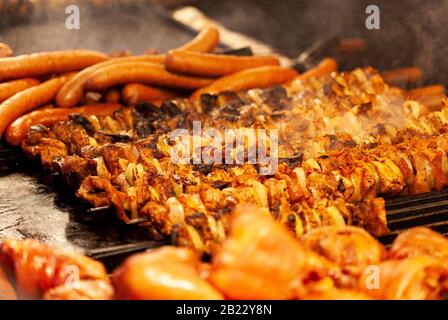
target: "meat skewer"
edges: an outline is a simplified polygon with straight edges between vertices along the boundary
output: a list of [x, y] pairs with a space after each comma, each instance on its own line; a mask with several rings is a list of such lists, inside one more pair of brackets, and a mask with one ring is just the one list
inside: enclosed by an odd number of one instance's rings
[[[225, 127], [242, 126], [252, 119], [251, 115], [237, 117], [237, 124], [233, 115], [227, 121], [222, 118], [230, 100], [236, 106], [244, 107], [248, 102], [264, 103], [276, 111], [281, 103], [289, 98], [285, 89], [277, 88], [265, 91], [236, 94], [224, 93], [194, 105], [181, 101], [164, 103], [160, 108], [149, 105], [138, 105], [134, 111], [124, 109], [113, 117], [99, 118], [102, 127], [86, 133], [83, 123], [90, 123], [88, 119], [68, 124], [59, 124], [54, 132], [56, 136], [48, 140], [37, 137], [47, 134], [39, 129], [32, 131], [28, 141], [44, 141], [52, 146], [52, 151], [41, 158], [45, 166], [53, 167], [53, 158], [63, 159], [57, 166], [64, 176], [77, 176], [81, 185], [77, 194], [95, 206], [114, 206], [122, 219], [127, 222], [146, 218], [150, 229], [159, 235], [170, 234], [176, 243], [193, 247], [200, 251], [209, 251], [222, 241], [225, 232], [226, 218], [219, 212], [238, 203], [253, 203], [268, 207], [274, 216], [299, 236], [321, 226], [355, 224], [362, 226], [377, 236], [388, 232], [383, 199], [377, 197], [383, 194], [418, 193], [443, 187], [446, 182], [444, 170], [446, 159], [445, 135], [434, 137], [426, 144], [419, 143], [419, 136], [441, 133], [446, 122], [445, 109], [422, 116], [418, 103], [410, 114], [404, 114], [409, 122], [403, 130], [392, 126], [372, 126], [372, 135], [361, 136], [357, 142], [343, 135], [331, 135], [319, 140], [319, 153], [309, 153], [308, 143], [315, 145], [315, 140], [301, 141], [308, 153], [294, 161], [281, 162], [275, 177], [267, 178], [260, 176], [255, 168], [249, 165], [229, 170], [224, 167], [213, 166], [209, 169], [185, 165], [182, 170], [171, 162], [169, 156], [171, 148], [168, 137], [160, 134], [182, 126], [187, 127], [196, 119], [203, 119], [206, 126], [214, 127], [218, 125]], [[374, 136], [377, 142], [384, 140], [395, 145], [372, 148], [361, 141], [370, 141]], [[24, 148], [31, 155], [36, 155], [36, 150], [45, 150], [39, 144], [26, 142]], [[352, 81], [352, 77], [363, 79], [370, 73], [356, 71], [337, 81]], [[385, 99], [398, 99], [400, 94], [385, 88]], [[378, 113], [390, 111], [373, 105], [368, 112]], [[306, 82], [301, 80], [291, 84], [291, 92], [297, 84], [301, 91]], [[68, 150], [87, 150], [85, 146], [94, 153], [90, 155]], [[189, 185], [186, 181], [199, 181], [202, 187]], [[324, 112], [333, 112], [330, 104], [325, 106]], [[371, 79], [378, 84], [381, 79], [373, 75]], [[146, 138], [139, 142], [132, 142], [134, 138]], [[342, 159], [347, 162], [342, 166], [338, 166]], [[203, 110], [209, 110], [207, 116], [202, 115]], [[406, 112], [406, 103], [400, 112]], [[413, 162], [418, 168], [414, 174]], [[354, 120], [363, 119], [359, 114]], [[272, 117], [269, 111], [264, 117]], [[261, 127], [270, 126], [260, 122]], [[346, 114], [355, 114], [351, 109]], [[436, 181], [433, 175], [441, 176]], [[152, 188], [148, 195], [148, 184]], [[291, 110], [302, 112], [300, 108]], [[156, 171], [157, 179], [152, 178]], [[193, 215], [198, 211], [204, 214]]]

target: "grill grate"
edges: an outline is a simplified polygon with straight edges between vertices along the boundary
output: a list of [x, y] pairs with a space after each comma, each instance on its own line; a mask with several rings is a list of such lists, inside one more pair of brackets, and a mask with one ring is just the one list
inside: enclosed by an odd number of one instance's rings
[[381, 238], [384, 243], [390, 244], [393, 240], [401, 231], [418, 226], [424, 226], [432, 229], [448, 237], [448, 188], [440, 192], [434, 192], [412, 196], [386, 200], [386, 205], [388, 225], [391, 231], [390, 234]]

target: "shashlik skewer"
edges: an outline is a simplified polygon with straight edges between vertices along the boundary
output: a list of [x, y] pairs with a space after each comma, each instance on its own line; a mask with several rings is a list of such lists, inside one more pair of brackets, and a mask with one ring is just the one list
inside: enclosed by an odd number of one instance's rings
[[[129, 130], [134, 131], [140, 136], [148, 133], [148, 120], [163, 121], [164, 113], [154, 107], [141, 107], [133, 111], [125, 110], [114, 117], [97, 118], [93, 121], [83, 117], [75, 117], [71, 123], [56, 125], [49, 134], [49, 138], [40, 138], [42, 128], [33, 131], [24, 147], [32, 154], [37, 151], [45, 165], [53, 165], [56, 157], [64, 175], [71, 178], [78, 175], [79, 181], [90, 175], [99, 175], [85, 180], [78, 194], [96, 206], [115, 205], [122, 219], [126, 221], [139, 219], [141, 214], [149, 218], [151, 227], [158, 226], [156, 233], [171, 234], [180, 243], [192, 245], [200, 250], [210, 251], [206, 242], [222, 240], [225, 221], [216, 220], [216, 203], [224, 203], [224, 207], [246, 202], [262, 205], [266, 193], [271, 193], [279, 184], [271, 179], [268, 183], [273, 188], [266, 188], [255, 173], [250, 180], [243, 174], [240, 179], [254, 182], [234, 186], [225, 190], [205, 187], [205, 191], [199, 192], [192, 187], [185, 187], [167, 177], [179, 169], [160, 159], [169, 153], [155, 148], [156, 154], [149, 152], [144, 159], [136, 158], [140, 151], [153, 149], [156, 145], [141, 143], [100, 145], [118, 137], [124, 141], [131, 139], [132, 133], [128, 135]], [[379, 194], [400, 193], [405, 187], [402, 175], [407, 174], [406, 184], [411, 180], [418, 180], [411, 192], [418, 192], [425, 188], [439, 188], [444, 185], [443, 179], [436, 185], [426, 182], [426, 172], [414, 179], [410, 166], [411, 162], [408, 155], [393, 148], [389, 152], [387, 148], [380, 151], [388, 153], [391, 159], [380, 160], [381, 155], [370, 154], [371, 158], [366, 161], [362, 150], [347, 155], [357, 160], [345, 165], [348, 169], [332, 168], [321, 170], [320, 166], [324, 165], [328, 155], [321, 156], [317, 159], [306, 159], [304, 167], [312, 170], [305, 175], [302, 167], [294, 168], [293, 180], [289, 177], [286, 184], [290, 190], [298, 190], [314, 201], [297, 204], [297, 200], [304, 201], [304, 197], [295, 200], [283, 199], [282, 207], [281, 195], [269, 204], [271, 211], [290, 226], [297, 235], [327, 224], [357, 224], [365, 227], [375, 234], [382, 234], [387, 231], [383, 200], [377, 199], [359, 201], [365, 198], [373, 198]], [[418, 106], [410, 105], [411, 115], [417, 114], [418, 120], [410, 120], [403, 134], [390, 125], [381, 132], [391, 140], [411, 134], [440, 133], [446, 120], [445, 109], [420, 117]], [[156, 202], [146, 190], [139, 192], [133, 180], [155, 173], [160, 176], [164, 171], [169, 173], [156, 179], [168, 184], [165, 195], [160, 197], [160, 187], [150, 189]], [[170, 117], [166, 130], [176, 128], [180, 123], [187, 124], [181, 108], [169, 103], [161, 106]], [[187, 223], [180, 226], [170, 216], [170, 212], [176, 212], [175, 216], [188, 216], [198, 210], [203, 213], [191, 221], [207, 231], [198, 232]], [[366, 74], [357, 69], [352, 75], [344, 76], [339, 81], [356, 82], [366, 78]], [[435, 171], [442, 169], [446, 157], [443, 150], [436, 150]], [[215, 123], [223, 110], [211, 110], [211, 119], [204, 117], [210, 126]], [[198, 174], [194, 168], [187, 167], [185, 180], [195, 181], [194, 173]], [[319, 185], [320, 181], [334, 186], [331, 194], [325, 193]], [[101, 126], [106, 127], [113, 132], [110, 136], [97, 130]], [[418, 153], [412, 157], [426, 165], [428, 161]], [[143, 189], [148, 188], [147, 176], [140, 183]], [[374, 84], [382, 86], [380, 79], [373, 77]], [[334, 154], [328, 163], [339, 158], [341, 154]], [[205, 177], [199, 177], [202, 183], [211, 184]], [[196, 107], [200, 110], [207, 106], [206, 102]], [[125, 135], [116, 134], [117, 130], [124, 130]], [[217, 230], [211, 238], [208, 230]], [[272, 105], [281, 103], [277, 96]], [[201, 202], [210, 203], [215, 207], [210, 208]], [[228, 177], [230, 183], [238, 177]], [[37, 147], [32, 143], [33, 139], [38, 141]], [[167, 165], [159, 169], [161, 161]], [[207, 196], [214, 196], [211, 201], [207, 201]], [[229, 103], [228, 94], [223, 103]], [[285, 180], [287, 174], [276, 180]], [[234, 95], [237, 102], [241, 106], [238, 96]], [[220, 201], [230, 197], [233, 201]], [[356, 168], [355, 172], [348, 172], [351, 168]], [[213, 120], [214, 112], [218, 118]], [[132, 212], [130, 218], [126, 211]], [[180, 193], [180, 197], [171, 197]], [[170, 143], [164, 142], [166, 148]], [[88, 155], [92, 152], [95, 158]], [[94, 147], [100, 143], [99, 149]]]

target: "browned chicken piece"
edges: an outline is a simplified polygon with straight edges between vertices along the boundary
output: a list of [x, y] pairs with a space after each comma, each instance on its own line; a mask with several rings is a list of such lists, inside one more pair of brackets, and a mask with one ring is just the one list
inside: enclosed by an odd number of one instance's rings
[[21, 298], [30, 299], [41, 298], [47, 290], [57, 287], [67, 285], [72, 287], [78, 285], [80, 281], [87, 280], [95, 280], [104, 281], [105, 285], [110, 286], [105, 268], [101, 263], [80, 254], [68, 252], [52, 248], [35, 240], [6, 240], [1, 244], [0, 251], [0, 260], [6, 270], [11, 270], [14, 278], [18, 294]]
[[1, 262], [0, 264], [0, 300], [16, 300], [17, 298], [15, 291], [11, 283], [10, 282], [6, 273], [1, 266]]
[[428, 255], [448, 261], [448, 239], [436, 232], [424, 227], [417, 227], [408, 230], [400, 234], [395, 240], [389, 251], [389, 259], [401, 259], [420, 256], [424, 255]]
[[355, 288], [359, 277], [364, 271], [367, 266], [380, 263], [386, 256], [386, 248], [362, 228], [348, 226], [342, 227], [336, 227], [330, 226], [314, 230], [307, 234], [302, 238], [302, 242], [306, 248], [310, 249], [320, 255], [324, 258], [338, 265], [341, 269], [341, 274], [336, 281], [339, 286]]
[[428, 256], [421, 256], [402, 260], [390, 260], [380, 263], [377, 270], [363, 274], [359, 282], [359, 290], [371, 296], [376, 299], [387, 300], [435, 300], [444, 299], [448, 293], [448, 265], [442, 260]]
[[48, 300], [111, 300], [114, 296], [114, 292], [113, 288], [108, 280], [82, 280], [72, 285], [61, 285], [48, 290], [44, 293], [43, 299]]
[[210, 278], [211, 283], [222, 292], [228, 299], [290, 299], [295, 297], [297, 291], [300, 291], [303, 283], [310, 280], [311, 274], [318, 279], [326, 266], [317, 256], [310, 252], [306, 251], [301, 245], [288, 231], [284, 226], [271, 219], [268, 213], [257, 207], [248, 205], [238, 205], [234, 210], [231, 220], [231, 226], [229, 235], [224, 242], [219, 252], [213, 257]]
[[204, 269], [196, 255], [190, 250], [185, 248], [166, 247], [135, 255], [129, 258], [113, 273], [112, 280], [115, 288], [116, 298], [121, 299], [148, 300], [183, 300], [222, 299], [222, 295], [215, 289], [202, 277]]
[[372, 297], [358, 291], [351, 290], [347, 289], [332, 289], [332, 290], [316, 292], [310, 293], [301, 299], [305, 300], [372, 300]]

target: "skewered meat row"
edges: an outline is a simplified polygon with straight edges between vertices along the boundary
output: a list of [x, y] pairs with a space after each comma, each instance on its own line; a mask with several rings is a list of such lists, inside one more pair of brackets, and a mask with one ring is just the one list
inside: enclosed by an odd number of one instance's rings
[[[432, 171], [444, 177], [446, 157], [444, 149], [435, 151], [424, 146], [426, 154], [434, 153], [438, 158], [430, 164], [420, 153], [398, 151], [396, 146], [372, 148], [371, 138], [368, 146], [350, 150], [345, 147], [357, 145], [349, 135], [337, 134], [320, 138], [323, 150], [337, 149], [338, 142], [343, 151], [320, 155], [316, 158], [305, 156], [285, 158], [287, 165], [281, 163], [277, 174], [270, 178], [260, 177], [254, 165], [240, 167], [173, 165], [169, 159], [170, 142], [167, 136], [155, 134], [142, 141], [127, 143], [109, 143], [115, 141], [126, 141], [147, 135], [153, 131], [165, 132], [181, 126], [189, 127], [194, 119], [202, 119], [206, 126], [218, 124], [232, 126], [232, 121], [222, 121], [221, 117], [230, 106], [242, 106], [240, 95], [222, 94], [212, 103], [214, 108], [207, 114], [202, 114], [210, 100], [194, 106], [198, 111], [196, 115], [186, 114], [188, 105], [166, 102], [160, 109], [143, 104], [132, 110], [125, 109], [110, 117], [90, 117], [75, 116], [71, 122], [57, 124], [49, 130], [43, 127], [33, 128], [23, 146], [30, 155], [39, 155], [45, 166], [59, 170], [70, 180], [83, 181], [77, 194], [95, 206], [114, 205], [121, 218], [127, 222], [145, 218], [150, 230], [158, 236], [170, 234], [175, 243], [194, 247], [200, 251], [210, 252], [224, 237], [226, 222], [226, 211], [237, 203], [254, 203], [269, 208], [274, 217], [288, 225], [293, 233], [300, 235], [320, 226], [352, 224], [362, 226], [377, 235], [387, 233], [387, 227], [383, 200], [375, 197], [381, 194], [416, 193], [443, 188], [446, 179], [439, 179], [434, 183], [433, 173], [426, 175], [427, 165], [436, 166]], [[377, 142], [400, 141], [408, 136], [441, 133], [446, 122], [446, 107], [441, 110], [417, 118], [409, 117], [407, 126], [399, 131], [391, 124], [374, 127], [384, 139], [375, 138]], [[283, 102], [284, 92], [280, 87], [264, 93], [273, 106]], [[247, 126], [256, 115], [250, 113], [237, 121]], [[414, 148], [415, 141], [409, 140], [398, 148]], [[389, 155], [383, 160], [382, 153]], [[414, 180], [414, 169], [418, 173]], [[306, 140], [315, 145], [316, 141]], [[307, 91], [300, 89], [301, 95]], [[437, 143], [443, 144], [441, 137]]]
[[[397, 135], [397, 128], [408, 127], [414, 132], [430, 134], [437, 130], [428, 120], [422, 120], [421, 115], [425, 113], [424, 107], [416, 103], [409, 103], [396, 107], [395, 104], [404, 101], [404, 95], [396, 90], [387, 87], [371, 69], [346, 73], [322, 80], [310, 79], [306, 82], [298, 79], [289, 88], [275, 87], [265, 90], [252, 90], [238, 94], [232, 93], [223, 93], [216, 96], [204, 95], [200, 103], [191, 104], [181, 100], [165, 103], [159, 108], [148, 105], [139, 105], [136, 110], [127, 109], [108, 117], [92, 117], [85, 119], [81, 116], [77, 116], [75, 121], [58, 125], [50, 131], [51, 138], [64, 141], [70, 149], [78, 150], [87, 145], [99, 145], [116, 141], [124, 142], [144, 138], [150, 134], [165, 133], [177, 128], [191, 129], [193, 121], [201, 121], [202, 128], [238, 128], [242, 127], [279, 128], [280, 157], [291, 157], [304, 150], [309, 154], [366, 142], [393, 143]], [[64, 140], [74, 128], [74, 124], [86, 131], [87, 139]], [[39, 143], [34, 137], [23, 145], [34, 146]], [[352, 128], [356, 128], [356, 132], [349, 135], [344, 134]], [[435, 118], [444, 116], [436, 112]], [[403, 123], [394, 124], [396, 118]], [[38, 133], [44, 128], [37, 128]], [[363, 102], [366, 106], [361, 108]]]
[[[108, 145], [100, 148], [101, 160], [91, 161], [91, 171], [84, 172], [84, 177], [97, 171], [97, 176], [89, 176], [83, 182], [77, 194], [97, 206], [114, 204], [125, 221], [143, 216], [149, 218], [165, 234], [173, 232], [172, 225], [185, 216], [190, 233], [196, 234], [189, 224], [199, 227], [200, 238], [207, 240], [207, 236], [201, 233], [219, 229], [210, 240], [215, 241], [223, 237], [222, 222], [217, 224], [215, 218], [227, 208], [239, 202], [251, 202], [269, 207], [273, 215], [290, 226], [291, 230], [299, 235], [317, 227], [328, 224], [358, 224], [377, 234], [382, 234], [387, 231], [383, 201], [374, 197], [379, 194], [405, 192], [404, 188], [410, 188], [411, 192], [423, 192], [426, 188], [443, 187], [443, 164], [446, 160], [443, 149], [436, 149], [447, 140], [443, 135], [427, 142], [435, 145], [436, 150], [422, 149], [427, 155], [433, 152], [440, 157], [434, 160], [432, 170], [441, 175], [437, 180], [437, 185], [430, 184], [425, 172], [417, 168], [417, 176], [413, 174], [413, 161], [424, 161], [426, 156], [417, 152], [410, 155], [399, 150], [413, 144], [417, 138], [391, 147], [381, 146], [374, 149], [354, 148], [348, 151], [323, 155], [317, 159], [309, 158], [300, 166], [281, 163], [275, 177], [260, 177], [253, 166], [247, 164], [241, 167], [226, 168], [217, 166], [194, 171], [192, 166], [187, 165], [180, 167], [172, 164], [167, 154], [162, 151], [167, 144], [149, 139], [136, 144]], [[73, 173], [82, 174], [79, 158], [69, 157], [62, 166], [63, 173], [72, 178]], [[329, 168], [329, 164], [339, 165], [346, 158], [345, 168]], [[387, 151], [394, 158], [390, 159], [377, 159]], [[197, 246], [198, 240], [187, 243], [203, 250], [203, 245]], [[399, 169], [407, 173], [406, 180]], [[211, 222], [215, 227], [206, 228]], [[184, 233], [184, 241], [188, 238]]]
[[[315, 228], [327, 225], [338, 225], [353, 224], [362, 226], [374, 234], [379, 235], [388, 232], [383, 199], [377, 197], [383, 195], [413, 194], [443, 189], [447, 183], [447, 133], [423, 140], [419, 137], [394, 145], [382, 145], [375, 148], [360, 147], [330, 152], [315, 158], [307, 158], [292, 165], [280, 163], [275, 176], [260, 176], [254, 166], [248, 164], [238, 167], [215, 166], [201, 171], [192, 171], [189, 165], [181, 166], [173, 165], [168, 157], [162, 158], [155, 144], [153, 148], [160, 157], [155, 160], [148, 149], [136, 144], [132, 144], [140, 155], [138, 159], [126, 158], [126, 148], [112, 150], [107, 146], [102, 150], [108, 150], [110, 154], [103, 153], [104, 163], [100, 162], [97, 167], [104, 176], [86, 177], [77, 194], [95, 205], [114, 205], [124, 220], [146, 217], [170, 233], [176, 235], [174, 225], [186, 221], [185, 228], [197, 227], [201, 240], [207, 240], [207, 233], [217, 227], [206, 228], [210, 223], [214, 224], [222, 218], [225, 226], [225, 209], [239, 203], [254, 203], [268, 208], [273, 216], [287, 225], [299, 236]], [[199, 240], [186, 242], [200, 251], [204, 247]], [[120, 169], [117, 154], [122, 154], [121, 162], [127, 164]], [[222, 239], [222, 231], [218, 232], [212, 240]], [[149, 178], [147, 172], [157, 173], [154, 178]], [[190, 237], [194, 239], [195, 231], [189, 230]], [[112, 181], [118, 184], [118, 188], [113, 187]], [[108, 174], [116, 178], [107, 180]], [[218, 230], [223, 228], [218, 222]], [[132, 155], [128, 146], [128, 155]], [[116, 171], [109, 172], [110, 167]], [[149, 185], [150, 193], [146, 191]]]
[[380, 129], [375, 127], [380, 124], [385, 124], [389, 132], [389, 126], [401, 128], [427, 112], [425, 107], [417, 103], [405, 103], [405, 94], [397, 89], [391, 88], [384, 84], [378, 74], [371, 69], [362, 70], [358, 69], [353, 72], [337, 74], [332, 77], [324, 77], [320, 79], [311, 78], [305, 81], [299, 78], [286, 88], [279, 86], [263, 90], [256, 89], [236, 94], [228, 92], [217, 95], [203, 95], [200, 102], [190, 103], [184, 100], [180, 100], [163, 105], [161, 109], [146, 110], [142, 118], [148, 118], [145, 123], [141, 118], [134, 122], [144, 122], [135, 128], [131, 125], [133, 115], [127, 118], [125, 123], [113, 117], [107, 118], [108, 132], [117, 134], [126, 133], [131, 139], [142, 138], [151, 133], [163, 133], [180, 127], [190, 129], [194, 121], [201, 121], [203, 128], [237, 128], [244, 127], [279, 128], [281, 152], [294, 155], [300, 149], [312, 149], [311, 140], [317, 137], [344, 132], [350, 133], [357, 142], [374, 140]]
[[[223, 244], [211, 257], [211, 262], [202, 262], [192, 250], [187, 248], [165, 247], [134, 255], [128, 258], [114, 271], [110, 281], [100, 263], [78, 254], [65, 252], [31, 240], [19, 241], [6, 239], [0, 247], [0, 265], [6, 272], [1, 286], [2, 292], [11, 292], [4, 298], [15, 299], [16, 292], [19, 298], [69, 299], [278, 299], [443, 299], [448, 292], [448, 273], [446, 257], [428, 255], [429, 249], [446, 253], [448, 246], [448, 239], [426, 228], [411, 229], [398, 236], [389, 252], [376, 240], [364, 230], [354, 227], [326, 227], [313, 231], [299, 240], [293, 237], [284, 226], [270, 218], [263, 209], [253, 206], [241, 205], [236, 207], [230, 218], [230, 232]], [[413, 252], [412, 256], [396, 255], [398, 249], [403, 252]], [[427, 242], [418, 240], [423, 234]]]

